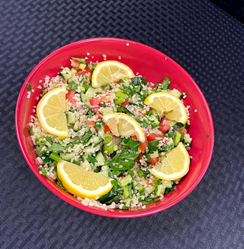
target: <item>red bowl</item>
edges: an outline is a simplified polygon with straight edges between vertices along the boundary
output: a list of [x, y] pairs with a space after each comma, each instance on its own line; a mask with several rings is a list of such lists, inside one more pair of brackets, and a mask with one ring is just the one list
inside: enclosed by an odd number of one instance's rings
[[[74, 206], [88, 212], [108, 217], [127, 218], [137, 217], [149, 215], [162, 211], [174, 205], [184, 198], [195, 188], [202, 178], [206, 171], [210, 162], [213, 150], [214, 138], [214, 131], [212, 118], [209, 107], [203, 94], [197, 85], [188, 73], [178, 64], [166, 55], [152, 48], [137, 42], [122, 39], [110, 38], [95, 38], [80, 41], [67, 45], [55, 51], [42, 60], [31, 72], [22, 86], [16, 105], [15, 122], [17, 136], [20, 147], [26, 161], [33, 172], [42, 183], [57, 196]], [[189, 173], [180, 182], [172, 193], [168, 194], [159, 202], [148, 204], [145, 210], [104, 210], [100, 208], [86, 206], [82, 204], [75, 198], [61, 189], [57, 184], [39, 174], [37, 168], [38, 166], [35, 160], [36, 156], [31, 138], [28, 131], [28, 125], [31, 115], [36, 115], [33, 111], [35, 106], [38, 102], [37, 98], [40, 94], [41, 90], [37, 88], [40, 84], [40, 80], [44, 81], [45, 76], [55, 76], [62, 66], [69, 66], [69, 57], [88, 57], [88, 61], [102, 61], [105, 55], [108, 60], [117, 60], [122, 62], [129, 66], [135, 74], [138, 73], [146, 78], [147, 81], [156, 82], [161, 82], [163, 78], [167, 76], [171, 82], [171, 89], [175, 88], [183, 92], [188, 91], [188, 95], [184, 102], [186, 106], [190, 105], [190, 125], [189, 132], [193, 140], [191, 149], [189, 153], [192, 157]], [[31, 94], [30, 98], [26, 98], [28, 93], [26, 82], [30, 82], [34, 90]]]

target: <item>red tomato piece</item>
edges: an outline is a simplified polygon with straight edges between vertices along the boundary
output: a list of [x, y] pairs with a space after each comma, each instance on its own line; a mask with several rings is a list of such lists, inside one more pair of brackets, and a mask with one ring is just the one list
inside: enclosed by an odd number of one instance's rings
[[149, 87], [153, 89], [158, 87], [157, 86], [155, 83], [150, 82], [149, 85]]
[[150, 160], [150, 164], [152, 165], [156, 165], [159, 161], [159, 157], [151, 157]]
[[96, 97], [92, 99], [89, 100], [91, 107], [97, 106], [101, 105], [99, 104], [106, 99], [106, 96], [100, 96]]
[[160, 139], [164, 139], [164, 136], [160, 134], [152, 133], [147, 136], [147, 141], [152, 141]]
[[86, 122], [89, 126], [91, 126], [95, 127], [95, 122], [96, 121], [87, 119]]
[[67, 94], [66, 95], [66, 99], [68, 99], [70, 103], [71, 103], [73, 107], [76, 107], [77, 103], [76, 105], [76, 99], [74, 98], [75, 96], [75, 94], [73, 90], [69, 89]]
[[127, 99], [120, 105], [127, 106], [129, 102], [129, 99]]
[[138, 140], [136, 136], [137, 135], [133, 135], [130, 137], [134, 140]]
[[144, 154], [141, 152], [139, 155], [140, 158], [142, 158]]
[[76, 75], [83, 75], [89, 73], [91, 74], [91, 71], [89, 67], [87, 66], [83, 69], [78, 69], [76, 73]]
[[163, 117], [160, 122], [159, 127], [158, 129], [163, 133], [164, 133], [170, 129], [171, 128], [170, 121], [170, 120], [165, 117]]
[[71, 67], [76, 68], [78, 68], [80, 64], [80, 62], [72, 59], [70, 59], [71, 65]]
[[140, 151], [144, 151], [147, 147], [148, 143], [146, 139], [143, 143], [141, 143], [139, 147], [138, 147]]
[[104, 126], [104, 130], [105, 132], [109, 132], [110, 130], [109, 126], [106, 124]]

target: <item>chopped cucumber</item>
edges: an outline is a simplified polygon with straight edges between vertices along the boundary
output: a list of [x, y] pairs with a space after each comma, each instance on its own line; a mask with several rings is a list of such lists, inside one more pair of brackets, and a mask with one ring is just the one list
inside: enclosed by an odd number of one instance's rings
[[103, 152], [99, 152], [96, 156], [95, 158], [97, 162], [96, 161], [95, 166], [100, 166], [105, 164], [105, 159], [103, 154], [101, 153]]
[[92, 137], [93, 141], [93, 145], [95, 146], [101, 143], [103, 140], [101, 137], [97, 136], [94, 136]]
[[80, 126], [80, 123], [77, 121], [74, 125], [73, 129], [75, 130], [73, 131], [78, 131]]
[[172, 188], [172, 183], [173, 185], [172, 181], [164, 181], [163, 180], [162, 185], [168, 188]]
[[182, 98], [183, 94], [177, 90], [175, 89], [171, 90], [167, 90], [170, 91], [168, 92], [174, 95], [180, 99]]
[[119, 183], [122, 187], [127, 185], [128, 184], [132, 182], [132, 177], [129, 175], [126, 176], [119, 180]]
[[166, 187], [167, 186], [162, 185], [158, 185], [157, 188], [156, 196], [160, 196], [160, 195], [164, 194]]
[[76, 118], [75, 113], [69, 112], [68, 112], [67, 115], [67, 122], [70, 124], [75, 124], [75, 116]]
[[155, 186], [153, 186], [149, 185], [151, 186], [146, 186], [145, 189], [145, 193], [149, 194], [153, 192], [155, 188]]
[[60, 153], [60, 157], [61, 156], [63, 160], [70, 161], [74, 156], [75, 158], [75, 153]]
[[70, 69], [67, 67], [63, 68], [60, 72], [60, 73], [64, 79], [65, 81], [66, 79], [66, 81], [72, 77], [72, 73]]
[[189, 134], [184, 134], [184, 143], [189, 143], [190, 144], [192, 140], [192, 139]]
[[181, 139], [181, 133], [180, 133], [176, 131], [174, 134], [174, 139], [173, 140], [175, 145], [178, 145]]
[[92, 97], [93, 93], [95, 89], [93, 87], [89, 87], [87, 91], [85, 92], [87, 93], [81, 93], [81, 98], [83, 102], [88, 102]]
[[80, 63], [79, 68], [81, 69], [85, 69], [86, 68], [86, 64]]
[[100, 107], [100, 112], [104, 115], [108, 113], [110, 113], [114, 112], [114, 111], [113, 107], [102, 107], [101, 109]]
[[100, 145], [96, 145], [98, 146], [93, 147], [95, 146], [88, 146], [83, 149], [83, 152], [90, 155], [98, 151], [99, 149], [100, 151]]

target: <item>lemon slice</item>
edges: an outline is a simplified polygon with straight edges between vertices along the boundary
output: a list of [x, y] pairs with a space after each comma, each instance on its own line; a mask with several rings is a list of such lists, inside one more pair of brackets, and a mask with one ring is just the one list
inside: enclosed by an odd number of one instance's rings
[[87, 170], [81, 166], [61, 160], [57, 165], [57, 174], [63, 185], [69, 192], [79, 197], [83, 198], [87, 198], [91, 199], [102, 196], [110, 191], [112, 187], [112, 185], [109, 178], [97, 173], [93, 172]]
[[67, 121], [65, 113], [66, 109], [66, 101], [65, 97], [66, 93], [66, 89], [61, 87], [58, 87], [48, 92], [42, 97], [37, 106], [36, 110], [38, 119], [43, 129], [49, 133], [59, 137], [68, 137], [68, 132]]
[[112, 133], [117, 136], [123, 136], [128, 137], [134, 135], [135, 135], [140, 142], [144, 142], [145, 140], [145, 135], [139, 123], [133, 118], [126, 114], [122, 113], [109, 113], [103, 116], [103, 120], [109, 127]]
[[109, 60], [98, 63], [95, 68], [92, 75], [92, 86], [96, 88], [106, 84], [109, 84], [119, 80], [126, 77], [131, 78], [135, 77], [135, 76], [132, 70], [126, 65], [120, 62], [112, 60]]
[[163, 115], [164, 114], [169, 120], [173, 120], [177, 122], [180, 122], [184, 124], [187, 122], [187, 114], [185, 106], [179, 98], [172, 94], [167, 92], [157, 92], [159, 93], [154, 93], [150, 95], [145, 99], [144, 104], [148, 105], [149, 106], [156, 111], [159, 115]]
[[188, 153], [185, 147], [181, 141], [178, 146], [167, 153], [166, 153], [164, 157], [160, 158], [162, 159], [162, 163], [157, 164], [156, 166], [148, 170], [156, 177], [167, 181], [170, 180], [175, 180], [182, 177], [188, 173], [189, 169], [190, 162], [190, 158]]

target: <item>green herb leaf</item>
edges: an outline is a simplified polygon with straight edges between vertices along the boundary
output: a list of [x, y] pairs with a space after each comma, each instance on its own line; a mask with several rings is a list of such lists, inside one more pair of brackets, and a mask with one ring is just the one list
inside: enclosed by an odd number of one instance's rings
[[74, 92], [76, 92], [78, 86], [74, 81], [70, 83], [69, 82], [68, 87]]
[[50, 147], [47, 148], [48, 151], [56, 152], [57, 153], [62, 151], [66, 148], [61, 145], [57, 143], [53, 143]]
[[87, 161], [91, 163], [93, 164], [91, 165], [95, 165], [95, 162], [97, 162], [96, 158], [89, 155], [88, 156]]
[[86, 132], [81, 139], [82, 143], [85, 144], [89, 141], [93, 134], [92, 134], [91, 130], [90, 130]]
[[157, 149], [158, 151], [158, 147], [157, 147], [159, 143], [160, 140], [156, 140], [152, 141], [149, 141], [148, 144], [148, 150], [150, 154], [154, 153]]
[[27, 87], [28, 91], [31, 91], [32, 89], [32, 87], [30, 83], [28, 82], [26, 82]]
[[38, 169], [39, 173], [40, 171], [42, 175], [48, 177], [46, 169], [43, 167], [39, 167]]
[[210, 135], [206, 134], [206, 138], [210, 137], [208, 136]]

